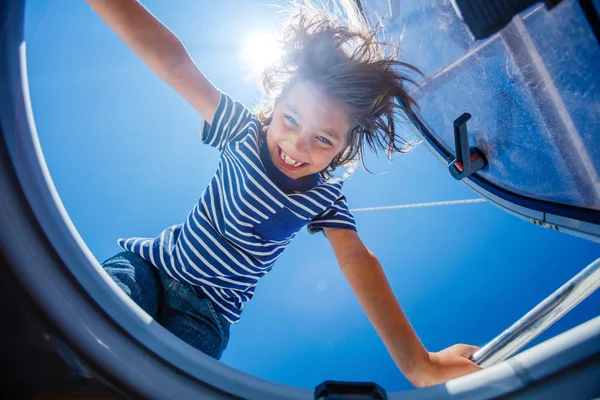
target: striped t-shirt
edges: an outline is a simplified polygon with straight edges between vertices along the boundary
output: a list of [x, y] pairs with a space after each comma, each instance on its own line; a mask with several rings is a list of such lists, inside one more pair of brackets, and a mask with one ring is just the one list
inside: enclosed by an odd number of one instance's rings
[[324, 180], [319, 177], [313, 186], [305, 191], [287, 192], [276, 185], [267, 172], [272, 174], [273, 168], [265, 168], [265, 164], [273, 161], [261, 157], [260, 143], [263, 138], [258, 119], [242, 104], [221, 93], [220, 101], [211, 125], [203, 122], [201, 129], [201, 140], [221, 151], [218, 169], [184, 223], [167, 228], [156, 238], [137, 238], [119, 239], [118, 244], [126, 250], [136, 253], [175, 279], [194, 285], [196, 291], [212, 300], [228, 321], [232, 324], [238, 322], [244, 303], [252, 298], [258, 280], [269, 272], [276, 260], [302, 227], [307, 225], [311, 234], [326, 228], [344, 228], [356, 230], [353, 217], [341, 192], [343, 183], [341, 179]]

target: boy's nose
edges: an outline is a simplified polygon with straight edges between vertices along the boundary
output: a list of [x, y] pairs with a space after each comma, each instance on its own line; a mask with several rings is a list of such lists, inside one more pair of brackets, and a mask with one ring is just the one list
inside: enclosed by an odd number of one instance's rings
[[293, 148], [298, 154], [302, 154], [308, 150], [308, 135], [300, 133], [299, 133], [292, 136]]

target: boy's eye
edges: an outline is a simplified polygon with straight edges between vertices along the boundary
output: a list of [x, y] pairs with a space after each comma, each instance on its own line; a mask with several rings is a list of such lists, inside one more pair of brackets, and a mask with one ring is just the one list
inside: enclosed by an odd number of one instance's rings
[[297, 121], [292, 117], [287, 115], [284, 117], [291, 123], [296, 126], [298, 126], [298, 125]]
[[330, 145], [331, 145], [331, 141], [328, 139], [322, 136], [318, 136], [318, 140], [325, 144]]

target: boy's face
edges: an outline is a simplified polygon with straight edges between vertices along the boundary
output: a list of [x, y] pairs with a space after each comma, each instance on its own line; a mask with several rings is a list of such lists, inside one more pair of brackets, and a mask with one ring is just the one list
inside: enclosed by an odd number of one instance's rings
[[279, 101], [275, 108], [272, 121], [267, 131], [267, 145], [274, 165], [282, 172], [289, 177], [295, 179], [320, 172], [328, 167], [333, 158], [346, 147], [348, 133], [350, 129], [350, 122], [342, 106], [332, 101], [316, 86], [308, 82], [299, 82], [292, 87], [287, 96]]

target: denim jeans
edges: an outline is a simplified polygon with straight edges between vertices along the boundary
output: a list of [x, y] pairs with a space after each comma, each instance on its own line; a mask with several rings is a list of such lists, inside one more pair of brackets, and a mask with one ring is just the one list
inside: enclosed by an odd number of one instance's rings
[[220, 359], [229, 341], [230, 324], [221, 313], [216, 310], [211, 300], [200, 296], [189, 284], [175, 280], [133, 252], [124, 251], [102, 262], [103, 267], [120, 288], [161, 325], [184, 341], [206, 354], [216, 359]]

